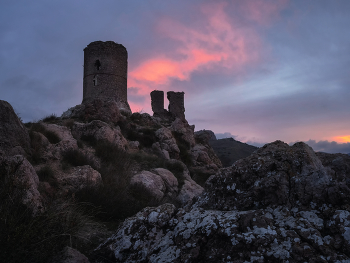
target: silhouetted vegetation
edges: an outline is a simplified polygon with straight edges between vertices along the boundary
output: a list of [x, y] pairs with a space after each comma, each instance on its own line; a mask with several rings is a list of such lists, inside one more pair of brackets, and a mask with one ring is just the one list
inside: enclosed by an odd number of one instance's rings
[[157, 140], [155, 133], [155, 130], [150, 128], [142, 128], [142, 129], [135, 130], [137, 129], [129, 129], [127, 132], [126, 136], [128, 140], [135, 141], [139, 141], [140, 145], [147, 148], [151, 147], [153, 143], [155, 143]]
[[58, 118], [56, 114], [53, 114], [49, 115], [43, 118], [42, 121], [48, 123], [56, 123], [59, 119], [60, 121], [60, 117], [59, 116]]
[[92, 168], [97, 169], [96, 165], [92, 157], [85, 153], [79, 150], [73, 149], [67, 149], [62, 155], [62, 165], [63, 169], [65, 169], [69, 168], [69, 165], [75, 167], [75, 166], [79, 166], [90, 165]]
[[12, 180], [5, 176], [0, 178], [0, 197], [1, 201], [0, 206], [0, 256], [1, 262], [50, 262], [52, 256], [61, 251], [65, 246], [76, 247], [85, 246], [88, 233], [99, 231], [100, 225], [92, 220], [95, 210], [82, 204], [78, 204], [70, 201], [52, 203], [47, 205], [45, 212], [33, 216], [33, 210], [26, 206], [22, 204], [21, 199], [27, 185], [14, 185]]
[[50, 143], [55, 144], [61, 141], [58, 135], [54, 132], [46, 129], [44, 125], [43, 124], [39, 122], [40, 123], [31, 123], [30, 127], [30, 131], [33, 131], [38, 132], [42, 134], [47, 138]]
[[37, 173], [38, 176], [40, 181], [45, 181], [49, 182], [54, 176], [54, 172], [50, 166], [46, 165], [42, 167]]

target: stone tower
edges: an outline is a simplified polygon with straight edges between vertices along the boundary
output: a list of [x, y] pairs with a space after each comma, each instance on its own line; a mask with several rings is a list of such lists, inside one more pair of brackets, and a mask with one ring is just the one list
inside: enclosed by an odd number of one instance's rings
[[127, 99], [127, 78], [128, 54], [125, 47], [112, 41], [96, 41], [89, 44], [84, 50], [84, 68], [83, 91], [83, 103], [93, 99], [112, 99], [117, 102], [118, 108], [125, 111], [131, 112]]

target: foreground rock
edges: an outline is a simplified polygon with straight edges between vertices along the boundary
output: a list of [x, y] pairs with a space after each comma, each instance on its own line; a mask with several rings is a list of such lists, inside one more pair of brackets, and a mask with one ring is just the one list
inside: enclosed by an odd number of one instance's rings
[[[310, 147], [303, 143], [298, 143], [290, 147], [279, 140], [261, 148], [249, 157], [237, 162], [232, 167], [222, 169], [207, 183], [205, 191], [189, 209], [177, 209], [174, 205], [167, 204], [154, 208], [146, 208], [133, 217], [126, 220], [116, 233], [97, 248], [95, 253], [99, 256], [107, 254], [112, 262], [314, 262], [349, 262], [350, 258], [350, 191], [347, 183], [350, 177], [345, 158], [337, 166], [335, 161], [332, 166], [325, 167]], [[336, 174], [343, 174], [339, 178]]]
[[10, 155], [23, 154], [28, 154], [31, 152], [30, 147], [30, 140], [29, 135], [26, 129], [14, 111], [11, 105], [7, 101], [0, 100], [0, 150], [4, 151], [5, 153]]
[[6, 156], [2, 156], [0, 151], [0, 184], [1, 195], [3, 199], [1, 201], [3, 205], [6, 202], [11, 202], [11, 205], [16, 206], [19, 204], [23, 204], [35, 214], [41, 211], [43, 211], [42, 198], [38, 190], [39, 183], [39, 179], [32, 165], [21, 155], [12, 156], [10, 157]]

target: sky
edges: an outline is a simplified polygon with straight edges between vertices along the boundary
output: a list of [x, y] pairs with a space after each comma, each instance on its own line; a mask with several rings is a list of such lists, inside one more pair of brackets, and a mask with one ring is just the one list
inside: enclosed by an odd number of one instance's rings
[[0, 0], [0, 99], [8, 101], [25, 122], [38, 120], [53, 113], [59, 116], [67, 109], [81, 103], [83, 91], [83, 49], [92, 41], [114, 41], [124, 45], [128, 51], [128, 100], [132, 110], [152, 114], [149, 94], [152, 90], [185, 91], [186, 119], [196, 126], [196, 130], [207, 129], [214, 131], [218, 138], [232, 137], [240, 141], [259, 146], [277, 140], [289, 143], [304, 141], [316, 151], [350, 153], [350, 31], [350, 1], [346, 0], [191, 0], [32, 0]]

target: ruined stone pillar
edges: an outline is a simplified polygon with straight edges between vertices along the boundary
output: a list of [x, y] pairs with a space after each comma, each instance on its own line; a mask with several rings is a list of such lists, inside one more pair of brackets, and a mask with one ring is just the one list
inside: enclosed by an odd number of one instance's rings
[[152, 110], [155, 116], [156, 115], [160, 115], [164, 114], [164, 93], [163, 91], [155, 90], [150, 93], [151, 97], [151, 102]]
[[172, 115], [181, 119], [185, 120], [185, 116], [184, 111], [185, 113], [184, 100], [184, 92], [178, 92], [171, 91], [167, 92], [167, 97], [169, 101], [169, 105], [168, 107], [169, 111]]

